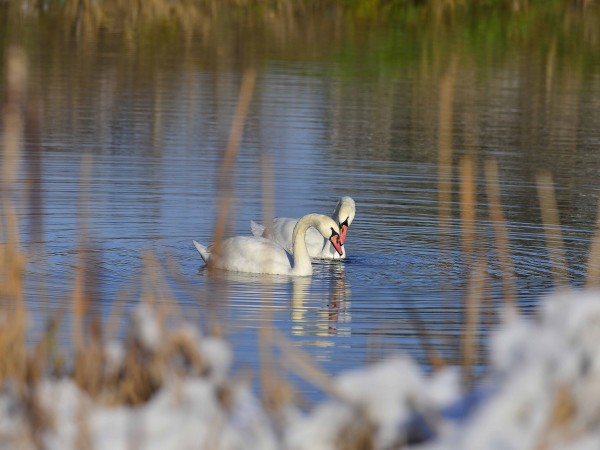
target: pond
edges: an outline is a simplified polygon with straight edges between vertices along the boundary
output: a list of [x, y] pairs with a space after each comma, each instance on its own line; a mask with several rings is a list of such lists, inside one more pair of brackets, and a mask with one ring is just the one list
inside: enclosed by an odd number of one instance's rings
[[[555, 271], [561, 270], [573, 286], [584, 286], [589, 246], [595, 228], [600, 160], [600, 66], [579, 66], [547, 42], [489, 50], [487, 59], [472, 57], [471, 41], [457, 37], [439, 48], [399, 41], [407, 35], [393, 28], [351, 33], [314, 25], [305, 41], [296, 35], [272, 45], [236, 41], [236, 51], [220, 53], [218, 41], [194, 36], [182, 43], [168, 35], [130, 41], [120, 33], [105, 33], [90, 42], [73, 37], [52, 38], [52, 29], [37, 30], [28, 46], [30, 96], [39, 108], [40, 133], [29, 130], [24, 143], [21, 188], [32, 201], [21, 201], [22, 245], [28, 256], [26, 301], [37, 330], [58, 310], [69, 311], [79, 248], [86, 248], [95, 308], [107, 322], [116, 307], [128, 309], [140, 296], [176, 305], [181, 314], [207, 331], [217, 328], [233, 343], [237, 368], [260, 369], [259, 331], [271, 326], [313, 358], [328, 374], [359, 366], [395, 352], [409, 352], [428, 370], [428, 345], [448, 362], [459, 363], [468, 293], [474, 266], [484, 265], [487, 280], [482, 289], [480, 348], [497, 322], [504, 301], [500, 268], [486, 192], [485, 161], [493, 157], [498, 163], [502, 200], [520, 311], [530, 315], [555, 284]], [[219, 206], [218, 175], [247, 65], [255, 68], [256, 80], [242, 138], [228, 182], [232, 185], [231, 234], [250, 234], [250, 220], [262, 221], [264, 216], [298, 217], [310, 212], [330, 214], [341, 195], [354, 198], [357, 212], [346, 241], [347, 260], [330, 262], [316, 261], [311, 278], [271, 280], [251, 275], [208, 272], [191, 242], [210, 243]], [[537, 175], [544, 171], [552, 176], [566, 258], [557, 270], [549, 256], [538, 198]], [[461, 218], [461, 168], [467, 156], [473, 165], [475, 183], [472, 251], [465, 251], [465, 222]], [[154, 266], [154, 254], [168, 281], [164, 287], [143, 274], [147, 265]], [[65, 320], [64, 346], [70, 346], [70, 320]], [[485, 370], [485, 352], [481, 349], [480, 370]], [[300, 385], [310, 397], [316, 388]], [[30, 183], [35, 166], [40, 174]]]

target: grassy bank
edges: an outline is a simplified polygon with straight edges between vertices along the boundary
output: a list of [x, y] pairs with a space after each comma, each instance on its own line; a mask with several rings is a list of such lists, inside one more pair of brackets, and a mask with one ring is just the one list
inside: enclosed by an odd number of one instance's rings
[[[379, 60], [387, 65], [407, 67], [421, 62], [424, 54], [448, 54], [460, 45], [468, 58], [481, 59], [505, 58], [513, 48], [530, 48], [555, 53], [557, 60], [567, 59], [569, 64], [591, 64], [600, 47], [600, 4], [587, 0], [440, 0], [420, 1], [412, 0], [380, 1], [367, 0], [291, 1], [233, 1], [186, 0], [178, 1], [156, 0], [134, 4], [120, 0], [48, 0], [28, 3], [6, 2], [0, 12], [6, 25], [0, 35], [5, 41], [25, 44], [41, 37], [73, 41], [81, 45], [91, 45], [111, 34], [119, 34], [126, 45], [152, 52], [170, 43], [184, 46], [193, 39], [216, 45], [222, 57], [235, 54], [248, 64], [274, 53], [280, 54], [317, 57], [337, 53], [339, 46], [362, 49], [366, 58]], [[568, 59], [574, 52], [581, 60]]]

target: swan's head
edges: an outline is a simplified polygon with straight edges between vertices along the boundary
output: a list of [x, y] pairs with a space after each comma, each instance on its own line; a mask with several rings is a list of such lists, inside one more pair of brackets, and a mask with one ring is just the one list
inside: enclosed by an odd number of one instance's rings
[[333, 217], [339, 225], [340, 233], [340, 239], [342, 244], [344, 244], [348, 229], [354, 219], [356, 213], [354, 200], [350, 197], [342, 197], [339, 201], [334, 211]]
[[314, 225], [322, 235], [330, 241], [333, 246], [340, 256], [343, 254], [343, 250], [341, 237], [340, 230], [337, 223], [331, 218], [320, 214], [316, 214], [316, 222]]
[[344, 251], [342, 246], [342, 242], [340, 234], [336, 232], [334, 228], [332, 226], [331, 228], [331, 235], [329, 238], [329, 240], [333, 246], [340, 256], [342, 256]]

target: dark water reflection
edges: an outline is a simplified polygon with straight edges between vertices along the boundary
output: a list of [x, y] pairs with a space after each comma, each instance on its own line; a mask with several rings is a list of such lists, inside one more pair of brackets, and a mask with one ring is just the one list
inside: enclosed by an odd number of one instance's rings
[[[142, 281], [144, 249], [154, 251], [162, 263], [176, 262], [186, 282], [167, 272], [174, 298], [187, 318], [208, 327], [215, 318], [232, 340], [239, 366], [258, 367], [257, 330], [270, 322], [333, 373], [395, 351], [409, 352], [428, 365], [422, 342], [429, 339], [444, 358], [457, 362], [471, 255], [462, 255], [459, 198], [459, 173], [456, 164], [450, 171], [448, 247], [441, 246], [439, 218], [440, 78], [437, 70], [422, 68], [373, 77], [376, 67], [359, 68], [360, 52], [346, 57], [356, 58], [354, 71], [341, 70], [334, 59], [291, 61], [267, 57], [258, 72], [257, 85], [234, 176], [235, 210], [231, 232], [248, 235], [250, 219], [260, 219], [262, 208], [261, 154], [272, 158], [276, 215], [294, 217], [309, 212], [330, 213], [340, 195], [353, 196], [358, 210], [347, 241], [348, 260], [341, 262], [316, 262], [313, 279], [274, 279], [234, 274], [208, 275], [190, 240], [210, 241], [217, 207], [216, 176], [238, 95], [241, 72], [231, 65], [222, 70], [192, 42], [185, 53], [163, 52], [139, 61], [114, 45], [97, 45], [92, 57], [82, 60], [53, 50], [53, 61], [45, 61], [43, 49], [32, 49], [32, 84], [41, 101], [42, 211], [32, 211], [23, 205], [23, 246], [29, 254], [27, 301], [37, 320], [69, 301], [79, 241], [82, 156], [92, 155], [86, 210], [89, 247], [94, 251], [101, 300], [96, 306], [106, 318], [118, 302], [130, 307], [137, 294], [153, 288]], [[504, 205], [521, 309], [529, 314], [553, 284], [536, 192], [535, 173], [548, 168], [554, 176], [568, 263], [565, 269], [573, 285], [583, 285], [589, 241], [594, 228], [600, 169], [600, 73], [547, 68], [547, 61], [528, 60], [527, 54], [518, 54], [489, 66], [462, 60], [456, 66], [452, 104], [453, 162], [470, 153], [477, 162], [476, 247], [488, 260], [489, 281], [482, 310], [482, 336], [492, 331], [502, 299], [500, 275], [486, 203], [482, 161], [491, 156], [498, 158]], [[35, 214], [44, 218], [41, 240], [30, 227]], [[30, 140], [25, 145], [25, 170], [35, 151]]]

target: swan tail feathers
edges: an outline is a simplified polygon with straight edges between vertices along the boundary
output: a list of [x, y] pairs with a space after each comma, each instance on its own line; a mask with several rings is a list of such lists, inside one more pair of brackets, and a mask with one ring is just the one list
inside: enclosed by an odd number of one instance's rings
[[251, 231], [254, 236], [261, 237], [263, 236], [265, 231], [265, 227], [252, 220], [251, 219], [250, 224]]
[[195, 247], [200, 254], [203, 260], [207, 263], [210, 257], [210, 253], [207, 247], [194, 240], [193, 239], [193, 243]]

